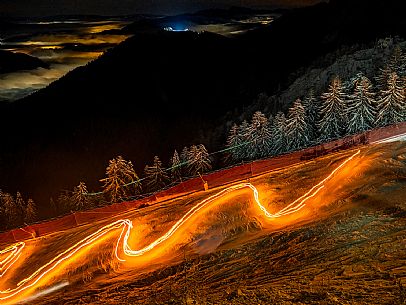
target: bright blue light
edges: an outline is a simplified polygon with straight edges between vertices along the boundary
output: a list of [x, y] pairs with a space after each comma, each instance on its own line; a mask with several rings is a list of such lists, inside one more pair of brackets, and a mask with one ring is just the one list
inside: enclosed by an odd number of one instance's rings
[[179, 32], [189, 31], [190, 30], [183, 25], [181, 24], [175, 24], [164, 28], [164, 30], [168, 31]]

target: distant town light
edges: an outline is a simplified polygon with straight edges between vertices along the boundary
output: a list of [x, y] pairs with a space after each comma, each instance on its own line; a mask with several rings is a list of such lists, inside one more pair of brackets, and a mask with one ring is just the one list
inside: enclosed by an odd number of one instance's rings
[[187, 28], [179, 28], [181, 27], [174, 28], [170, 26], [166, 27], [164, 27], [165, 32], [166, 31], [175, 32], [182, 32], [191, 31]]

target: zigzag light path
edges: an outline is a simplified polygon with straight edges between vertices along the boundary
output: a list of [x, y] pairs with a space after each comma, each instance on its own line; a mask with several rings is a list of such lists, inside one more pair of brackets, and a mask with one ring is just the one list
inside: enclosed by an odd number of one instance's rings
[[[26, 278], [22, 280], [13, 288], [8, 288], [4, 290], [0, 290], [0, 303], [9, 303], [15, 301], [35, 288], [42, 285], [38, 283], [52, 272], [57, 267], [66, 262], [82, 249], [91, 246], [109, 233], [121, 229], [115, 248], [115, 255], [118, 260], [124, 262], [126, 257], [134, 257], [141, 256], [150, 251], [168, 239], [193, 216], [211, 203], [231, 193], [248, 187], [253, 193], [253, 197], [255, 202], [265, 217], [272, 220], [287, 215], [295, 213], [302, 209], [306, 206], [306, 201], [315, 196], [320, 190], [324, 188], [327, 181], [332, 178], [334, 174], [342, 168], [351, 160], [361, 152], [359, 150], [344, 161], [336, 168], [324, 179], [313, 187], [305, 194], [274, 214], [270, 213], [260, 201], [258, 190], [251, 183], [242, 183], [231, 186], [201, 201], [192, 208], [180, 219], [163, 235], [142, 249], [136, 250], [131, 249], [128, 242], [133, 226], [131, 220], [127, 219], [118, 220], [103, 227], [57, 255]], [[19, 259], [25, 246], [25, 242], [20, 242], [6, 248], [0, 252], [0, 280], [13, 266]]]

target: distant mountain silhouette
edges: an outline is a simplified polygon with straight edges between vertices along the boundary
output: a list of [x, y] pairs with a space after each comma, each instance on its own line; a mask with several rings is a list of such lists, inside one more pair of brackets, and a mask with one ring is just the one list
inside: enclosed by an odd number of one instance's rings
[[48, 68], [47, 64], [41, 60], [35, 57], [25, 54], [21, 53], [17, 53], [1, 50], [0, 51], [0, 74], [13, 72], [21, 70], [30, 70], [35, 69], [40, 67], [44, 68]]
[[[221, 147], [223, 138], [214, 136], [210, 133], [215, 127], [222, 124], [221, 120], [226, 112], [249, 104], [260, 91], [272, 93], [288, 84], [289, 75], [298, 68], [307, 65], [315, 59], [344, 45], [370, 41], [389, 35], [405, 35], [406, 25], [400, 1], [349, 1], [338, 1], [290, 11], [266, 28], [252, 31], [234, 38], [229, 38], [209, 33], [173, 32], [138, 33], [86, 66], [76, 69], [44, 89], [22, 100], [3, 107], [2, 112], [5, 119], [1, 121], [2, 149], [0, 159], [0, 171], [7, 174], [0, 176], [0, 184], [7, 192], [19, 188], [45, 206], [50, 196], [62, 189], [71, 188], [81, 180], [87, 182], [91, 189], [99, 186], [98, 179], [102, 178], [109, 159], [119, 154], [133, 161], [138, 173], [157, 155], [166, 160], [176, 147], [179, 151], [184, 145], [204, 141], [211, 150]], [[138, 21], [132, 27], [141, 26]]]
[[204, 25], [228, 23], [246, 19], [257, 14], [275, 13], [280, 14], [286, 10], [257, 10], [246, 8], [236, 7], [232, 7], [229, 9], [209, 9], [200, 11], [193, 13], [189, 13], [173, 16], [152, 16], [138, 20], [121, 29], [111, 30], [105, 31], [106, 34], [130, 34], [152, 32], [160, 31], [166, 27], [170, 27], [176, 30], [182, 30], [198, 25]]

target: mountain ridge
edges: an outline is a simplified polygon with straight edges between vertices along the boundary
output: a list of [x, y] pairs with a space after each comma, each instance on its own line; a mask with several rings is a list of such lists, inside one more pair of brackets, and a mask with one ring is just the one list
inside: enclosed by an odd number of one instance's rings
[[[137, 34], [85, 67], [80, 67], [46, 88], [22, 100], [3, 107], [6, 118], [1, 123], [4, 148], [0, 163], [1, 172], [12, 172], [9, 179], [0, 182], [5, 189], [27, 189], [30, 194], [44, 202], [53, 194], [61, 189], [69, 188], [80, 180], [88, 182], [91, 190], [98, 188], [98, 180], [103, 176], [108, 160], [119, 154], [133, 160], [138, 172], [157, 154], [166, 161], [176, 147], [180, 151], [183, 146], [203, 141], [212, 150], [223, 144], [224, 135], [214, 136], [210, 133], [214, 126], [219, 125], [224, 114], [231, 109], [244, 109], [261, 91], [272, 92], [289, 84], [288, 74], [346, 43], [350, 45], [358, 40], [362, 33], [366, 33], [366, 40], [370, 41], [389, 34], [404, 34], [404, 18], [398, 18], [398, 9], [390, 19], [386, 15], [397, 9], [398, 1], [389, 1], [384, 8], [375, 4], [369, 5], [370, 14], [362, 18], [363, 6], [348, 14], [345, 27], [337, 23], [341, 16], [341, 7], [336, 4], [320, 4], [313, 7], [293, 10], [275, 21], [266, 29], [255, 30], [234, 38], [229, 38], [207, 33], [200, 34], [189, 32], [179, 33]], [[378, 29], [374, 19], [379, 11], [383, 17]], [[364, 25], [358, 32], [348, 35], [359, 24]]]

